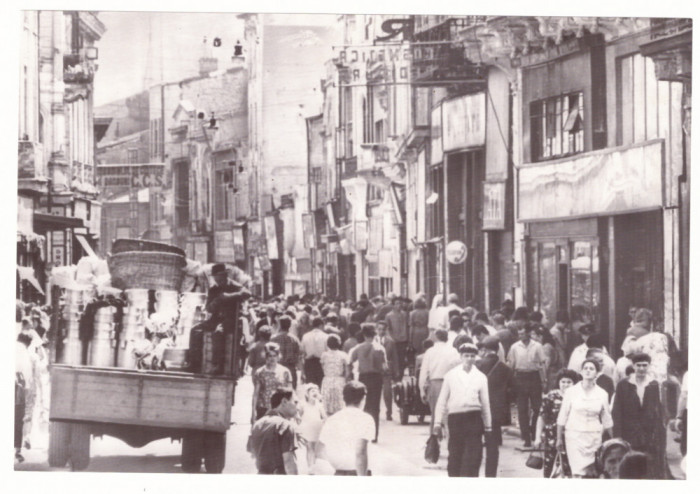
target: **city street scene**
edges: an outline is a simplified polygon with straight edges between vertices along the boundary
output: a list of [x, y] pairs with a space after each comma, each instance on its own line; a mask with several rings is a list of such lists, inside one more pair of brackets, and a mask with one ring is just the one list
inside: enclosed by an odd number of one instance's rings
[[196, 13], [24, 10], [20, 19], [15, 352], [14, 471], [42, 472], [206, 473], [331, 476], [394, 476], [686, 480], [689, 304], [692, 19], [677, 18], [344, 14]]

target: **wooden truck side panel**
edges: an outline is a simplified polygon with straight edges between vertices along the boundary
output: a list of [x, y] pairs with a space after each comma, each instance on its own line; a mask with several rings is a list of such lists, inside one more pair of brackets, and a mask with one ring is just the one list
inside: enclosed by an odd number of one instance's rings
[[67, 420], [216, 431], [223, 432], [229, 428], [234, 383], [230, 380], [204, 377], [179, 373], [100, 368], [78, 367], [57, 365], [52, 368], [51, 404], [50, 419], [55, 420]]

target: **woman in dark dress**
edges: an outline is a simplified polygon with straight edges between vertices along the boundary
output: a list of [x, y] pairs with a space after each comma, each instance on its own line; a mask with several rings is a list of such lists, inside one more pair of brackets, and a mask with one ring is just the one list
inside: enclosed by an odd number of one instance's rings
[[628, 379], [624, 379], [618, 383], [616, 390], [612, 408], [613, 426], [613, 436], [627, 441], [633, 450], [647, 453], [652, 460], [652, 470], [649, 475], [655, 479], [662, 479], [667, 478], [666, 474], [667, 468], [665, 458], [666, 435], [660, 396], [660, 388], [659, 383], [648, 375], [651, 358], [648, 354], [640, 353], [631, 356], [634, 372]]
[[[579, 374], [574, 371], [567, 369], [562, 369], [557, 376], [556, 382], [558, 387], [548, 392], [543, 399], [537, 423], [536, 436], [536, 440], [533, 446], [537, 449], [542, 448], [543, 450], [544, 463], [543, 474], [545, 478], [549, 478], [555, 465], [555, 461], [557, 454], [556, 442], [557, 436], [557, 420], [565, 391], [580, 380]], [[571, 469], [569, 465], [565, 449], [561, 456], [561, 467], [562, 475], [566, 477], [571, 477]]]

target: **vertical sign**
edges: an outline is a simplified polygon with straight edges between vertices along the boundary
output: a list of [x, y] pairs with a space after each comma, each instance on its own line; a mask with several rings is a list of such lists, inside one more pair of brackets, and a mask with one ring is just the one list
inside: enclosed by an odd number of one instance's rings
[[443, 158], [442, 129], [442, 105], [439, 105], [432, 110], [431, 115], [431, 155], [430, 164], [433, 165], [440, 163]]
[[483, 230], [501, 230], [505, 229], [505, 181], [497, 182], [483, 182]]
[[302, 213], [302, 227], [303, 231], [304, 247], [307, 249], [314, 249], [317, 247], [316, 243], [316, 239], [315, 222], [314, 213]]
[[368, 233], [368, 221], [364, 220], [362, 221], [355, 221], [354, 226], [354, 243], [356, 251], [363, 251], [367, 249]]
[[279, 259], [276, 225], [275, 216], [265, 216], [264, 219], [265, 235], [267, 243], [267, 255], [269, 259], [274, 260]]

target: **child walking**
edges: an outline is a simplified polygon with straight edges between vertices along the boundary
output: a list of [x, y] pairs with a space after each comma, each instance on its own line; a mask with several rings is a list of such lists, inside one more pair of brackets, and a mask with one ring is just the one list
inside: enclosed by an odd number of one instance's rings
[[307, 385], [304, 395], [305, 399], [303, 403], [301, 419], [299, 426], [299, 432], [306, 445], [308, 470], [311, 475], [316, 461], [317, 453], [317, 446], [321, 428], [326, 417], [324, 409], [321, 400], [321, 396], [319, 388], [316, 384], [311, 383]]

